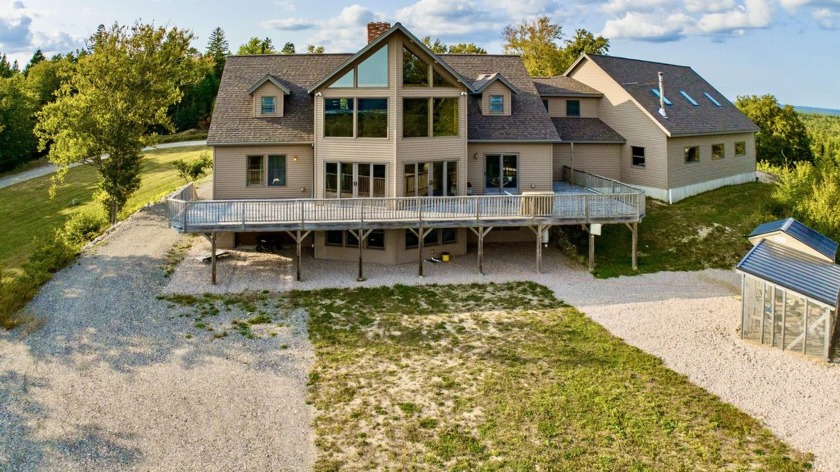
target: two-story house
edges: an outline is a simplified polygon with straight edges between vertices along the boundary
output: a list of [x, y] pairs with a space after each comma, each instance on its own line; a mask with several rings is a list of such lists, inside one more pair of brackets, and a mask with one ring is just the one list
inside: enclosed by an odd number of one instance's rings
[[[683, 103], [670, 105], [664, 122], [650, 112], [651, 100], [624, 92], [625, 79], [607, 66], [591, 66], [597, 61], [629, 61], [641, 75], [666, 69], [666, 79], [696, 95], [698, 90], [682, 85], [665, 65], [584, 55], [563, 78], [531, 79], [518, 55], [436, 55], [400, 24], [369, 23], [367, 45], [355, 54], [232, 56], [227, 60], [207, 140], [214, 153], [213, 199], [193, 202], [171, 200], [172, 225], [182, 231], [211, 233], [219, 247], [254, 244], [259, 232], [287, 232], [300, 247], [313, 247], [316, 258], [348, 260], [363, 259], [391, 265], [419, 259], [443, 253], [466, 254], [468, 243], [490, 241], [537, 241], [539, 267], [541, 242], [551, 225], [629, 223], [635, 241], [636, 225], [644, 215], [644, 193], [619, 181], [635, 184], [664, 201], [675, 184], [699, 191], [698, 182], [710, 182], [708, 189], [754, 170], [755, 162], [751, 123], [708, 85], [708, 89], [728, 117], [739, 124], [737, 142], [726, 140], [731, 158], [711, 160], [707, 155], [718, 141], [706, 137], [692, 141], [670, 127], [682, 122]], [[688, 167], [681, 178], [672, 168], [670, 150], [688, 142], [700, 147], [698, 165]], [[729, 122], [702, 129], [733, 137]], [[709, 111], [692, 112], [697, 124], [709, 119]], [[696, 76], [691, 69], [670, 66], [684, 75]], [[645, 150], [640, 162], [637, 146]]]

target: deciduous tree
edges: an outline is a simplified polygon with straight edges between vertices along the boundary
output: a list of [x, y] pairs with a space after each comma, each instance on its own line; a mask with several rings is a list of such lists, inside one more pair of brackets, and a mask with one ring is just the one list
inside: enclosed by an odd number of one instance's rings
[[422, 39], [422, 41], [425, 45], [436, 54], [442, 54], [446, 53], [455, 54], [487, 54], [486, 50], [478, 46], [474, 43], [460, 43], [452, 45], [447, 45], [437, 38], [432, 43], [431, 36], [427, 36]]
[[239, 47], [237, 54], [240, 55], [254, 55], [275, 54], [276, 52], [271, 39], [267, 37], [263, 39], [260, 39], [256, 37], [252, 37], [244, 44]]
[[310, 44], [308, 44], [307, 47], [307, 53], [312, 54], [322, 54], [326, 51], [325, 50], [324, 46], [318, 46]]
[[24, 77], [19, 74], [12, 77], [0, 78], [0, 171], [12, 169], [17, 165], [33, 158], [37, 145], [37, 140], [33, 134], [35, 105], [35, 101], [25, 88]]
[[528, 71], [531, 76], [554, 76], [563, 74], [582, 53], [599, 54], [606, 54], [609, 49], [609, 40], [600, 36], [596, 37], [590, 32], [584, 29], [577, 29], [574, 37], [565, 40], [562, 27], [552, 23], [548, 17], [543, 16], [530, 21], [508, 26], [503, 31], [503, 50], [507, 53], [520, 55]]
[[789, 165], [797, 161], [813, 161], [813, 156], [807, 131], [798, 113], [789, 105], [781, 106], [774, 95], [767, 95], [759, 96], [738, 96], [735, 105], [759, 127], [760, 131], [756, 135], [756, 153], [757, 159], [776, 165]]
[[185, 30], [137, 23], [131, 27], [114, 24], [111, 28], [98, 30], [90, 40], [91, 53], [80, 57], [75, 67], [63, 79], [55, 101], [46, 105], [38, 114], [38, 123], [35, 129], [43, 149], [50, 141], [49, 159], [59, 167], [53, 182], [61, 182], [70, 164], [80, 162], [91, 164], [97, 168], [101, 178], [99, 185], [110, 222], [115, 223], [119, 212], [129, 197], [140, 185], [140, 168], [143, 146], [148, 141], [147, 132], [157, 126], [172, 131], [173, 125], [167, 114], [168, 107], [182, 98], [181, 85], [196, 81], [190, 45], [193, 35]]

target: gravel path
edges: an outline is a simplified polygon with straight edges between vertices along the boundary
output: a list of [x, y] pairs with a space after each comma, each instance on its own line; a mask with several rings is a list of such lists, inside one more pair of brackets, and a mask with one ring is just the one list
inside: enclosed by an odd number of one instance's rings
[[46, 327], [20, 340], [21, 332], [0, 333], [0, 470], [110, 470], [310, 470], [314, 459], [314, 439], [310, 431], [311, 408], [305, 404], [307, 372], [314, 358], [308, 339], [305, 316], [292, 316], [290, 328], [273, 338], [248, 340], [237, 335], [213, 341], [208, 336], [186, 339], [184, 333], [192, 327], [193, 320], [175, 317], [166, 302], [155, 299], [167, 282], [161, 267], [167, 251], [180, 237], [166, 226], [164, 208], [158, 204], [131, 217], [101, 245], [81, 257], [44, 287], [28, 309], [47, 320]]
[[[693, 382], [759, 419], [781, 438], [798, 449], [815, 453], [817, 470], [840, 471], [840, 450], [837, 446], [840, 416], [840, 366], [741, 341], [738, 334], [740, 320], [739, 277], [731, 271], [711, 270], [687, 273], [664, 273], [604, 280], [597, 280], [554, 250], [546, 251], [543, 274], [535, 274], [533, 247], [529, 244], [514, 245], [487, 245], [485, 261], [486, 276], [479, 276], [474, 255], [457, 257], [449, 264], [425, 264], [426, 278], [418, 279], [416, 263], [393, 267], [367, 264], [365, 270], [366, 282], [356, 282], [356, 262], [317, 261], [306, 255], [302, 263], [304, 281], [295, 282], [291, 250], [279, 255], [233, 252], [231, 259], [220, 260], [218, 268], [219, 285], [211, 286], [209, 266], [189, 257], [182, 262], [165, 291], [236, 292], [244, 290], [279, 290], [392, 285], [438, 284], [532, 280], [550, 287], [558, 298], [578, 308], [626, 342], [663, 359], [670, 368], [685, 375]], [[193, 255], [209, 251], [209, 243], [198, 238], [189, 253]]]
[[[15, 174], [4, 177], [0, 177], [0, 189], [7, 187], [38, 177], [54, 173], [58, 169], [53, 163], [48, 163], [44, 165], [37, 167]], [[143, 151], [181, 147], [202, 146], [206, 146], [206, 140], [196, 140], [194, 141], [189, 141], [161, 144], [143, 148]], [[69, 167], [75, 167], [83, 164], [77, 163]]]

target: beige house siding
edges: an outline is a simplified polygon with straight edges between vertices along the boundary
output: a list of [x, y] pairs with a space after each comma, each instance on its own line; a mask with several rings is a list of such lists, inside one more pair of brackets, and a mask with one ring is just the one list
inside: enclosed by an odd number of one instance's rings
[[[274, 84], [269, 81], [267, 81], [256, 89], [253, 94], [254, 117], [282, 117], [284, 110], [284, 92]], [[262, 113], [261, 102], [262, 97], [275, 97], [275, 113], [263, 115]]]
[[[467, 254], [467, 233], [470, 231], [466, 229], [458, 229], [458, 234], [456, 243], [452, 244], [429, 246], [431, 247], [424, 247], [423, 256], [424, 259], [434, 257], [439, 259], [442, 252], [447, 252], [454, 256], [461, 256]], [[408, 249], [405, 248], [405, 230], [393, 230], [396, 244], [396, 264], [417, 263], [418, 259], [418, 248]]]
[[[358, 260], [359, 251], [358, 248], [349, 248], [325, 245], [326, 238], [324, 232], [318, 230], [315, 234], [314, 252], [315, 258], [346, 261], [354, 261]], [[391, 265], [395, 264], [396, 242], [395, 231], [385, 231], [385, 250], [373, 249], [363, 249], [363, 262], [366, 262]]]
[[[506, 85], [499, 81], [496, 81], [489, 85], [482, 93], [481, 109], [484, 115], [501, 116], [511, 116], [511, 98], [512, 92]], [[503, 113], [490, 113], [490, 95], [503, 95]]]
[[518, 156], [518, 169], [519, 191], [552, 191], [552, 144], [489, 143], [487, 144], [469, 144], [467, 152], [468, 158], [468, 180], [472, 185], [473, 195], [481, 195], [485, 193], [485, 168], [486, 162], [485, 155], [490, 154], [514, 154]]
[[543, 98], [548, 101], [548, 112], [550, 117], [566, 117], [567, 104], [566, 104], [567, 100], [580, 100], [580, 117], [585, 118], [599, 118], [599, 98]]
[[[235, 233], [231, 232], [222, 232], [217, 234], [217, 249], [233, 249], [235, 245]], [[212, 253], [209, 250], [208, 253]]]
[[[668, 168], [666, 135], [663, 129], [641, 110], [626, 91], [594, 63], [588, 60], [584, 60], [571, 72], [570, 76], [602, 92], [605, 96], [600, 99], [598, 117], [626, 139], [626, 145], [622, 146], [620, 180], [626, 183], [655, 188], [664, 189], [668, 187]], [[632, 165], [631, 146], [645, 147], [646, 166], [642, 167]]]
[[[574, 168], [616, 180], [620, 180], [621, 172], [620, 160], [623, 146], [619, 144], [574, 144]], [[553, 144], [553, 169], [555, 182], [562, 179], [562, 166], [572, 166], [572, 144]]]
[[[750, 133], [740, 134], [668, 138], [669, 173], [669, 188], [677, 188], [738, 175], [755, 171], [756, 164], [754, 135]], [[685, 163], [685, 147], [699, 146], [699, 162]], [[711, 160], [711, 148], [713, 144], [724, 144], [725, 158], [717, 160]], [[746, 156], [735, 156], [735, 144], [739, 141], [744, 141], [746, 145]]]
[[[312, 198], [313, 166], [313, 150], [311, 145], [272, 145], [268, 146], [214, 146], [213, 199], [295, 198]], [[264, 157], [264, 172], [268, 172], [266, 155], [286, 155], [286, 186], [250, 186], [246, 185], [247, 156], [259, 155]], [[293, 160], [296, 155], [298, 160]]]

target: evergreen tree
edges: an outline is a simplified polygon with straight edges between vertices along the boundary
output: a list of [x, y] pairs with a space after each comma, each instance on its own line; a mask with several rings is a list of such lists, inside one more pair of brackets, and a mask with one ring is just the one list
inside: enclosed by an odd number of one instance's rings
[[46, 60], [46, 58], [42, 52], [39, 48], [33, 55], [28, 64], [24, 67], [23, 72], [24, 75], [28, 75], [28, 72], [31, 67], [40, 63]]
[[284, 46], [281, 51], [281, 54], [295, 54], [296, 52], [294, 43], [290, 42], [286, 42]]
[[226, 61], [226, 57], [230, 54], [228, 41], [226, 40], [224, 31], [220, 27], [216, 27], [211, 33], [209, 38], [205, 56], [211, 58], [214, 63], [214, 71], [217, 78], [221, 78], [222, 73]]

